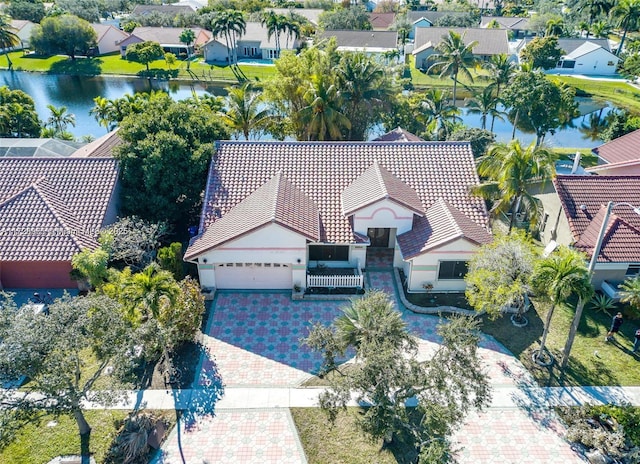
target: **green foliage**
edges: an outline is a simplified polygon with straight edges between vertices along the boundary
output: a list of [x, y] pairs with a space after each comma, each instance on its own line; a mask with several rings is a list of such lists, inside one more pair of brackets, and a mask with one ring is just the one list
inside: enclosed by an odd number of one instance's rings
[[469, 13], [464, 14], [445, 14], [436, 20], [435, 26], [440, 27], [459, 27], [464, 28], [471, 27], [475, 27], [478, 23], [479, 18], [476, 18], [476, 15]]
[[635, 308], [640, 310], [640, 275], [633, 278], [629, 278], [623, 282], [620, 286], [621, 292], [620, 291], [621, 296], [620, 301], [624, 303], [628, 303]]
[[5, 85], [0, 88], [0, 136], [9, 138], [34, 137], [39, 137], [41, 130], [40, 121], [36, 112], [34, 100], [27, 94], [20, 90], [12, 90]]
[[237, 135], [242, 134], [247, 141], [253, 136], [268, 128], [268, 122], [270, 121], [268, 109], [260, 109], [263, 100], [261, 92], [254, 91], [251, 82], [245, 82], [241, 87], [226, 87], [227, 93], [225, 109], [221, 113], [222, 118], [232, 132]]
[[628, 55], [624, 60], [620, 68], [620, 73], [624, 76], [631, 80], [634, 80], [640, 77], [640, 53], [634, 53]]
[[66, 13], [77, 16], [91, 23], [99, 23], [101, 16], [101, 10], [104, 6], [102, 2], [98, 0], [56, 0], [56, 6]]
[[521, 312], [524, 308], [524, 298], [532, 289], [531, 279], [537, 257], [537, 251], [529, 237], [522, 230], [513, 233], [496, 237], [492, 243], [483, 246], [474, 254], [469, 263], [469, 269], [465, 279], [467, 286], [465, 293], [470, 304], [476, 311], [487, 313], [490, 318], [494, 319], [501, 315], [504, 309], [509, 306], [517, 307]]
[[454, 141], [469, 141], [471, 145], [471, 149], [475, 158], [478, 158], [486, 154], [487, 148], [495, 142], [495, 135], [491, 132], [486, 130], [475, 128], [466, 128], [464, 129], [457, 130], [447, 135], [447, 140]]
[[607, 126], [602, 134], [602, 138], [605, 142], [613, 140], [636, 130], [640, 128], [640, 116], [635, 115], [627, 111], [623, 110], [624, 111], [612, 111], [607, 117]]
[[453, 92], [452, 97], [454, 104], [457, 96], [457, 88], [458, 76], [460, 73], [473, 83], [473, 77], [468, 70], [477, 64], [477, 60], [473, 52], [473, 48], [478, 44], [476, 40], [467, 44], [464, 40], [464, 34], [459, 34], [451, 30], [435, 48], [437, 52], [429, 57], [430, 65], [427, 72], [434, 71], [440, 73], [440, 78], [449, 77], [453, 80]]
[[348, 8], [337, 8], [331, 11], [322, 12], [319, 18], [319, 26], [325, 30], [371, 30], [372, 28], [367, 11], [363, 6], [359, 5], [355, 6], [351, 6]]
[[64, 134], [67, 133], [67, 127], [70, 125], [75, 127], [76, 122], [75, 115], [67, 112], [67, 106], [62, 106], [58, 108], [48, 103], [47, 107], [51, 113], [46, 123], [46, 127], [53, 129], [53, 137], [64, 138]]
[[86, 54], [90, 48], [95, 47], [97, 43], [97, 35], [95, 31], [87, 21], [76, 16], [66, 14], [59, 16], [53, 16], [44, 18], [41, 23], [33, 28], [30, 40], [30, 44], [37, 52], [45, 55], [58, 54], [63, 54], [68, 55], [73, 61], [77, 54]]
[[107, 270], [107, 266], [109, 259], [109, 253], [101, 247], [95, 250], [85, 249], [72, 257], [72, 269], [78, 273], [79, 277], [87, 279], [92, 288], [100, 288], [107, 278], [108, 274]]
[[6, 6], [6, 11], [13, 19], [22, 20], [28, 20], [34, 23], [40, 23], [45, 15], [45, 9], [43, 1], [17, 0], [13, 0]]
[[427, 139], [440, 140], [446, 139], [453, 124], [460, 119], [459, 117], [460, 111], [450, 99], [448, 91], [444, 91], [440, 89], [433, 88], [426, 91], [421, 102], [421, 114], [416, 116], [422, 119], [427, 130], [421, 135]]
[[175, 306], [180, 293], [180, 288], [170, 272], [161, 269], [156, 263], [152, 263], [138, 273], [132, 274], [125, 274], [125, 278], [121, 285], [121, 293], [120, 300], [130, 320], [137, 322], [152, 318], [159, 320], [166, 309]]
[[120, 219], [103, 230], [100, 235], [99, 240], [103, 248], [108, 251], [110, 263], [114, 263], [122, 267], [127, 266], [131, 267], [135, 270], [142, 269], [152, 262], [155, 257], [155, 253], [159, 246], [161, 241], [167, 233], [167, 225], [162, 222], [153, 223], [134, 216], [128, 216]]
[[558, 40], [556, 36], [549, 36], [547, 37], [537, 37], [530, 41], [521, 52], [520, 57], [523, 61], [530, 64], [535, 68], [550, 69], [555, 68], [562, 55], [562, 51], [558, 45]]
[[172, 242], [169, 246], [158, 249], [158, 262], [163, 269], [172, 273], [173, 277], [177, 280], [181, 280], [184, 276], [184, 264], [182, 258], [183, 254], [182, 249], [182, 244], [179, 242]]
[[151, 41], [144, 41], [146, 42], [135, 43], [127, 46], [125, 56], [127, 60], [140, 63], [146, 66], [146, 70], [149, 71], [149, 64], [153, 61], [160, 59], [164, 57], [164, 51], [159, 43]]
[[176, 226], [176, 230], [184, 231], [200, 211], [201, 193], [206, 183], [206, 169], [215, 141], [228, 138], [228, 132], [220, 120], [207, 105], [198, 101], [174, 102], [166, 95], [143, 103], [144, 113], [128, 115], [123, 119], [119, 133], [124, 142], [114, 155], [121, 162], [122, 207], [126, 214], [132, 214], [153, 222], [164, 221]]
[[17, 34], [17, 29], [12, 26], [11, 19], [8, 15], [0, 13], [0, 49], [4, 49], [4, 53], [7, 59], [9, 68], [10, 70], [12, 67], [12, 62], [9, 56], [9, 51], [14, 47], [20, 44], [21, 41]]
[[[323, 354], [325, 368], [336, 368], [336, 355], [343, 356], [348, 348], [356, 351], [356, 363], [340, 375], [329, 376], [330, 389], [321, 395], [320, 405], [334, 421], [339, 411], [345, 408], [353, 392], [358, 402], [366, 401], [372, 406], [364, 408], [357, 422], [358, 427], [373, 439], [384, 439], [388, 442], [396, 437], [414, 447], [421, 456], [421, 462], [448, 462], [452, 459], [449, 438], [471, 408], [483, 408], [488, 402], [490, 397], [488, 381], [477, 354], [477, 322], [470, 318], [455, 318], [448, 323], [439, 325], [438, 332], [444, 341], [428, 361], [419, 361], [417, 357], [417, 339], [408, 333], [406, 325], [389, 296], [383, 292], [374, 291], [359, 300], [353, 301], [334, 322], [331, 328], [315, 325], [305, 342]], [[416, 409], [406, 407], [406, 400], [414, 397], [419, 401]]]
[[594, 310], [599, 311], [606, 312], [612, 309], [616, 308], [616, 304], [614, 303], [613, 299], [605, 294], [598, 293], [591, 299], [590, 304], [590, 308]]

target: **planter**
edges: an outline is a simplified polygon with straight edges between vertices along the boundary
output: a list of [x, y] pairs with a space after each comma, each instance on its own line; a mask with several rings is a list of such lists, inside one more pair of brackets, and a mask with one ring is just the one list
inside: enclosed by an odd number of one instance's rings
[[515, 326], [518, 327], [524, 327], [528, 325], [528, 319], [524, 316], [520, 315], [519, 317], [516, 313], [510, 316], [511, 323]]
[[540, 354], [540, 350], [534, 350], [532, 353], [532, 360], [537, 366], [544, 367], [551, 367], [555, 363], [555, 359], [551, 353], [545, 348]]

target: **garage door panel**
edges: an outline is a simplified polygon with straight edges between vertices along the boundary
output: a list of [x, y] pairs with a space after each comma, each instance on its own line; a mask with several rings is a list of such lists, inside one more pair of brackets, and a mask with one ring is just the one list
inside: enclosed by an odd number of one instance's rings
[[292, 288], [292, 269], [290, 265], [280, 265], [276, 266], [270, 263], [246, 264], [240, 263], [241, 265], [235, 263], [231, 265], [224, 264], [215, 266], [215, 275], [216, 287], [220, 289], [288, 289]]

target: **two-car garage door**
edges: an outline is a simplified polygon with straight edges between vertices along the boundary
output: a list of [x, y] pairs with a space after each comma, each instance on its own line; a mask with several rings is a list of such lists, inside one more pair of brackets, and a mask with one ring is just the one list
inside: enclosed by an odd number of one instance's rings
[[223, 263], [215, 265], [215, 280], [217, 289], [292, 289], [292, 270], [291, 265], [287, 264], [273, 263]]

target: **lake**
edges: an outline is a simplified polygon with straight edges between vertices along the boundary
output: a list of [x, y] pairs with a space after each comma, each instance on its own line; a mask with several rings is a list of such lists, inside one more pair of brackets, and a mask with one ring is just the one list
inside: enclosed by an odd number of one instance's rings
[[[12, 89], [20, 89], [33, 97], [41, 120], [46, 121], [50, 115], [46, 105], [50, 104], [56, 107], [66, 106], [69, 112], [76, 116], [76, 126], [67, 128], [77, 138], [87, 135], [98, 137], [106, 133], [105, 128], [100, 126], [89, 112], [94, 106], [93, 99], [97, 96], [114, 99], [130, 94], [152, 90], [165, 90], [176, 100], [189, 98], [195, 93], [199, 95], [208, 94], [221, 95], [225, 93], [223, 87], [207, 84], [170, 81], [150, 81], [146, 79], [97, 76], [93, 77], [81, 76], [52, 75], [35, 73], [0, 71], [0, 86], [6, 85]], [[548, 134], [545, 140], [550, 146], [561, 147], [583, 147], [590, 148], [600, 145], [601, 141], [592, 141], [584, 137], [579, 128], [583, 123], [588, 124], [587, 117], [581, 116], [574, 120], [574, 128], [559, 129], [555, 135]], [[509, 122], [496, 120], [494, 128], [498, 141], [510, 141], [513, 126]], [[480, 115], [469, 114], [464, 107], [462, 117], [464, 123], [471, 127], [481, 127]], [[589, 99], [579, 98], [579, 102], [583, 113], [587, 114], [601, 107]], [[525, 143], [529, 143], [535, 139], [534, 135], [517, 131], [515, 136]], [[379, 126], [371, 134], [372, 139], [383, 133]], [[603, 117], [614, 108], [607, 106], [602, 112]]]

